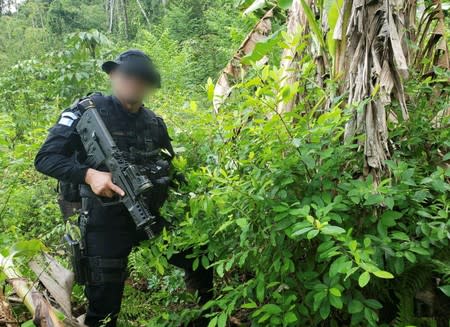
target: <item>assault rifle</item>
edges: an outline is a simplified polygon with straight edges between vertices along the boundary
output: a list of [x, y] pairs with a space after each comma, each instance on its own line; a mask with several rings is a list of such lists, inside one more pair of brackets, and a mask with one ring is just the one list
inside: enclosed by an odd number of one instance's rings
[[81, 117], [76, 127], [87, 154], [87, 158], [86, 162], [96, 168], [101, 165], [105, 165], [112, 175], [113, 182], [126, 192], [124, 196], [113, 202], [104, 202], [105, 205], [112, 204], [123, 203], [128, 210], [137, 228], [144, 230], [151, 240], [155, 235], [151, 228], [156, 222], [156, 218], [150, 212], [143, 198], [143, 194], [151, 189], [153, 185], [147, 177], [141, 174], [136, 166], [128, 162], [115, 143], [96, 108], [92, 105], [87, 108]]

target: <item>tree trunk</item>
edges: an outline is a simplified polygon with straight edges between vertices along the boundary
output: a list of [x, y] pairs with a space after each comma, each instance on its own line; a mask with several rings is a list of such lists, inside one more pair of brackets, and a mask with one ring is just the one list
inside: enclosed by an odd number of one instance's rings
[[[297, 44], [292, 44], [290, 47], [283, 50], [280, 66], [282, 70], [282, 75], [280, 85], [280, 89], [287, 85], [291, 85], [298, 80], [298, 69], [299, 71], [298, 61], [300, 60], [298, 51], [297, 50]], [[289, 12], [287, 23], [287, 31], [288, 35], [293, 36], [298, 35], [298, 33], [305, 34], [308, 32], [307, 25], [307, 20], [301, 5], [300, 0], [293, 0], [293, 2]], [[294, 98], [286, 102], [281, 101], [278, 105], [277, 110], [279, 113], [290, 112], [299, 100]]]
[[140, 0], [136, 0], [137, 3], [146, 21], [149, 26], [150, 24], [150, 22], [148, 17], [146, 13], [145, 12], [144, 8], [143, 8], [141, 3]]
[[113, 25], [114, 12], [114, 8], [115, 0], [109, 0], [109, 14], [110, 12], [109, 19], [109, 33], [112, 33]]
[[129, 24], [128, 20], [127, 7], [127, 0], [121, 0], [122, 10], [123, 10], [124, 26], [125, 35], [126, 39], [129, 39], [129, 28], [128, 24]]

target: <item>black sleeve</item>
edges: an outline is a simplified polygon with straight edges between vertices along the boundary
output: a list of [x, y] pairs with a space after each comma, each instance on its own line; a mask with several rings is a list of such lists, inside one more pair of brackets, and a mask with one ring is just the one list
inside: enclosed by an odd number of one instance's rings
[[[172, 171], [172, 179], [169, 185], [174, 188], [178, 189], [180, 184], [188, 184], [188, 183], [184, 175], [176, 170], [171, 162], [175, 155], [171, 142], [172, 138], [169, 136], [166, 124], [165, 123], [162, 118], [158, 116], [158, 119], [160, 127], [160, 141], [161, 139], [160, 146], [161, 148], [165, 148], [171, 154], [170, 163], [170, 168]], [[174, 178], [178, 182], [176, 183], [174, 182]]]
[[41, 147], [36, 156], [34, 161], [35, 167], [38, 171], [44, 174], [55, 178], [59, 180], [79, 184], [83, 183], [88, 166], [78, 162], [76, 155], [77, 151], [83, 151], [83, 147], [79, 136], [75, 128], [80, 116], [78, 107], [75, 105], [63, 112], [60, 116], [57, 123], [53, 127], [49, 129], [49, 133], [44, 143]]
[[171, 155], [172, 159], [175, 155], [175, 153], [172, 146], [171, 142], [172, 138], [169, 136], [166, 124], [162, 118], [158, 116], [157, 118], [159, 123], [160, 129], [160, 147], [167, 150]]

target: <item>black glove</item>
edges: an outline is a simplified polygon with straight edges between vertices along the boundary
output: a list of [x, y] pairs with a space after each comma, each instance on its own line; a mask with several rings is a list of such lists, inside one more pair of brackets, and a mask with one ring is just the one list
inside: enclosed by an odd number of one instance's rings
[[170, 186], [174, 188], [174, 189], [178, 189], [181, 185], [187, 185], [188, 183], [183, 173], [177, 172], [175, 174], [174, 172], [173, 178], [171, 181], [171, 182]]
[[188, 182], [186, 178], [183, 173], [179, 172], [178, 172], [176, 173], [175, 173], [174, 177], [178, 182], [179, 183], [184, 185], [188, 185]]

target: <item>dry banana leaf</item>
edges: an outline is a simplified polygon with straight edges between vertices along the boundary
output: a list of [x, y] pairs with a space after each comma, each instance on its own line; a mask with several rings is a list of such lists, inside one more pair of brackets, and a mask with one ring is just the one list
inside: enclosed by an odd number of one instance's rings
[[13, 327], [19, 326], [19, 324], [15, 318], [11, 310], [9, 303], [5, 297], [3, 293], [2, 289], [0, 289], [0, 326]]
[[71, 295], [74, 278], [74, 274], [70, 271], [60, 265], [54, 258], [47, 254], [43, 253], [32, 260], [29, 264], [30, 267], [61, 308], [65, 315], [69, 317], [71, 316]]
[[[219, 76], [214, 89], [213, 103], [214, 111], [217, 113], [220, 107], [231, 92], [233, 85], [246, 74], [247, 66], [241, 64], [241, 59], [246, 55], [250, 54], [257, 43], [267, 37], [271, 33], [272, 29], [271, 21], [273, 17], [273, 8], [264, 15], [247, 36], [238, 49]], [[267, 61], [267, 57], [265, 57], [259, 61], [263, 63]]]
[[423, 74], [427, 75], [431, 74], [434, 65], [439, 66], [446, 69], [450, 69], [448, 44], [446, 34], [445, 17], [440, 0], [434, 0], [432, 5], [424, 9], [423, 13], [418, 24], [418, 44], [415, 56], [414, 63], [417, 68], [422, 69]]
[[[407, 58], [403, 44], [404, 32], [403, 24], [405, 17], [410, 17], [410, 13], [404, 11], [415, 7], [403, 5], [401, 1], [381, 1], [368, 3], [361, 0], [352, 2], [345, 0], [344, 7], [351, 5], [351, 11], [346, 30], [347, 44], [344, 63], [342, 71], [346, 73], [344, 77], [345, 83], [344, 88], [349, 91], [348, 103], [359, 103], [373, 97], [361, 110], [354, 110], [353, 117], [346, 125], [344, 138], [348, 140], [359, 134], [366, 134], [365, 140], [360, 142], [360, 148], [364, 149], [366, 165], [366, 173], [382, 171], [385, 166], [384, 161], [390, 157], [388, 142], [387, 117], [386, 108], [394, 97], [399, 101], [403, 120], [409, 119], [403, 86], [403, 80], [408, 77], [408, 67]], [[338, 20], [345, 21], [345, 16]], [[345, 9], [340, 14], [345, 15]], [[343, 25], [338, 28], [343, 29]]]

